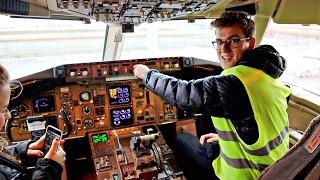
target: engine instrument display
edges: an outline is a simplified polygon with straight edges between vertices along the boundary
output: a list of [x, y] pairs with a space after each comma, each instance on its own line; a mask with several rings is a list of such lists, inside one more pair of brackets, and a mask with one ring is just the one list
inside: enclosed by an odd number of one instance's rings
[[50, 112], [55, 110], [55, 105], [54, 96], [52, 95], [46, 95], [44, 96], [36, 96], [32, 98], [32, 103], [34, 112], [37, 113]]
[[111, 123], [112, 127], [119, 127], [123, 126], [132, 125], [133, 123], [133, 119], [132, 108], [130, 107], [126, 107], [122, 108], [118, 108], [112, 109], [110, 110], [111, 118]]
[[91, 99], [91, 95], [90, 92], [84, 91], [85, 92], [81, 92], [79, 96], [80, 96], [80, 100], [83, 101], [88, 101]]
[[100, 133], [98, 134], [94, 134], [91, 136], [92, 140], [92, 141], [94, 144], [103, 143], [107, 142], [109, 139], [108, 135], [105, 133]]
[[116, 105], [130, 103], [131, 97], [130, 90], [130, 86], [128, 85], [121, 85], [117, 86], [109, 87], [108, 91], [109, 93], [109, 99], [110, 105]]

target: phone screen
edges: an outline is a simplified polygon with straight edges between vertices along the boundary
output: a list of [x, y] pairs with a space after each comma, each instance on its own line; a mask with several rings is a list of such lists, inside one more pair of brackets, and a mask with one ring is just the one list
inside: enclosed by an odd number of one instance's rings
[[51, 146], [53, 140], [56, 138], [60, 139], [62, 135], [62, 132], [58, 129], [54, 127], [49, 125], [46, 130], [46, 133], [44, 147], [44, 153], [46, 154], [49, 150]]

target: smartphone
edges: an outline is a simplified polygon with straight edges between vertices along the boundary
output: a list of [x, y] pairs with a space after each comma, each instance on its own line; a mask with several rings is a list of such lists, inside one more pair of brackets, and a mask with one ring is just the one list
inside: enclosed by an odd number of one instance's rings
[[48, 152], [54, 139], [56, 138], [61, 139], [62, 137], [62, 131], [59, 129], [53, 126], [49, 125], [48, 125], [46, 129], [44, 145], [44, 148], [43, 148], [45, 155]]

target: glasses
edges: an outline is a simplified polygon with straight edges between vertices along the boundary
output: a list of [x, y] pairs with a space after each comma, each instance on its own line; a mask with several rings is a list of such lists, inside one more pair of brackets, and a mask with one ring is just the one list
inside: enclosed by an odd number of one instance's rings
[[240, 42], [244, 40], [248, 40], [252, 38], [248, 37], [246, 38], [239, 38], [229, 39], [225, 41], [223, 41], [219, 39], [217, 39], [214, 41], [212, 43], [215, 49], [219, 50], [222, 49], [223, 44], [224, 44], [231, 48], [237, 48]]

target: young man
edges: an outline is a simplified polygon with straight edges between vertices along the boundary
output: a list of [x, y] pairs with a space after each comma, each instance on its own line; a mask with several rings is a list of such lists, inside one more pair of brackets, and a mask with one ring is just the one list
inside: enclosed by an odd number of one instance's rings
[[282, 74], [286, 65], [285, 61], [272, 46], [265, 45], [255, 48], [254, 27], [254, 22], [241, 12], [224, 12], [220, 17], [210, 24], [216, 28], [215, 32], [217, 39], [213, 41], [213, 45], [217, 52], [221, 66], [225, 70], [218, 76], [212, 76], [187, 82], [162, 74], [143, 65], [136, 65], [134, 69], [135, 76], [142, 79], [147, 87], [164, 99], [182, 109], [195, 108], [201, 108], [211, 115], [217, 134], [212, 133], [201, 136], [200, 140], [188, 134], [180, 134], [176, 139], [176, 147], [175, 151], [187, 179], [212, 179], [216, 176], [221, 179], [255, 179], [263, 169], [280, 158], [287, 152], [289, 143], [287, 105], [286, 99], [290, 93], [290, 89], [283, 84], [278, 79]]
[[[54, 139], [52, 145], [47, 154], [44, 154], [41, 150], [43, 146], [44, 142], [44, 136], [37, 141], [32, 143], [32, 141], [20, 143], [15, 147], [14, 152], [16, 156], [23, 163], [21, 163], [16, 159], [8, 154], [0, 151], [0, 179], [3, 180], [16, 179], [14, 180], [27, 179], [28, 175], [26, 174], [26, 170], [24, 167], [24, 163], [28, 162], [33, 157], [38, 157], [37, 163], [34, 171], [32, 175], [32, 179], [42, 180], [48, 179], [57, 180], [61, 179], [62, 170], [63, 170], [62, 166], [65, 161], [65, 153], [63, 149], [59, 147], [60, 145], [60, 140]], [[8, 109], [11, 89], [10, 88], [10, 80], [9, 75], [6, 69], [0, 64], [0, 129], [2, 129], [8, 119], [12, 118]]]

